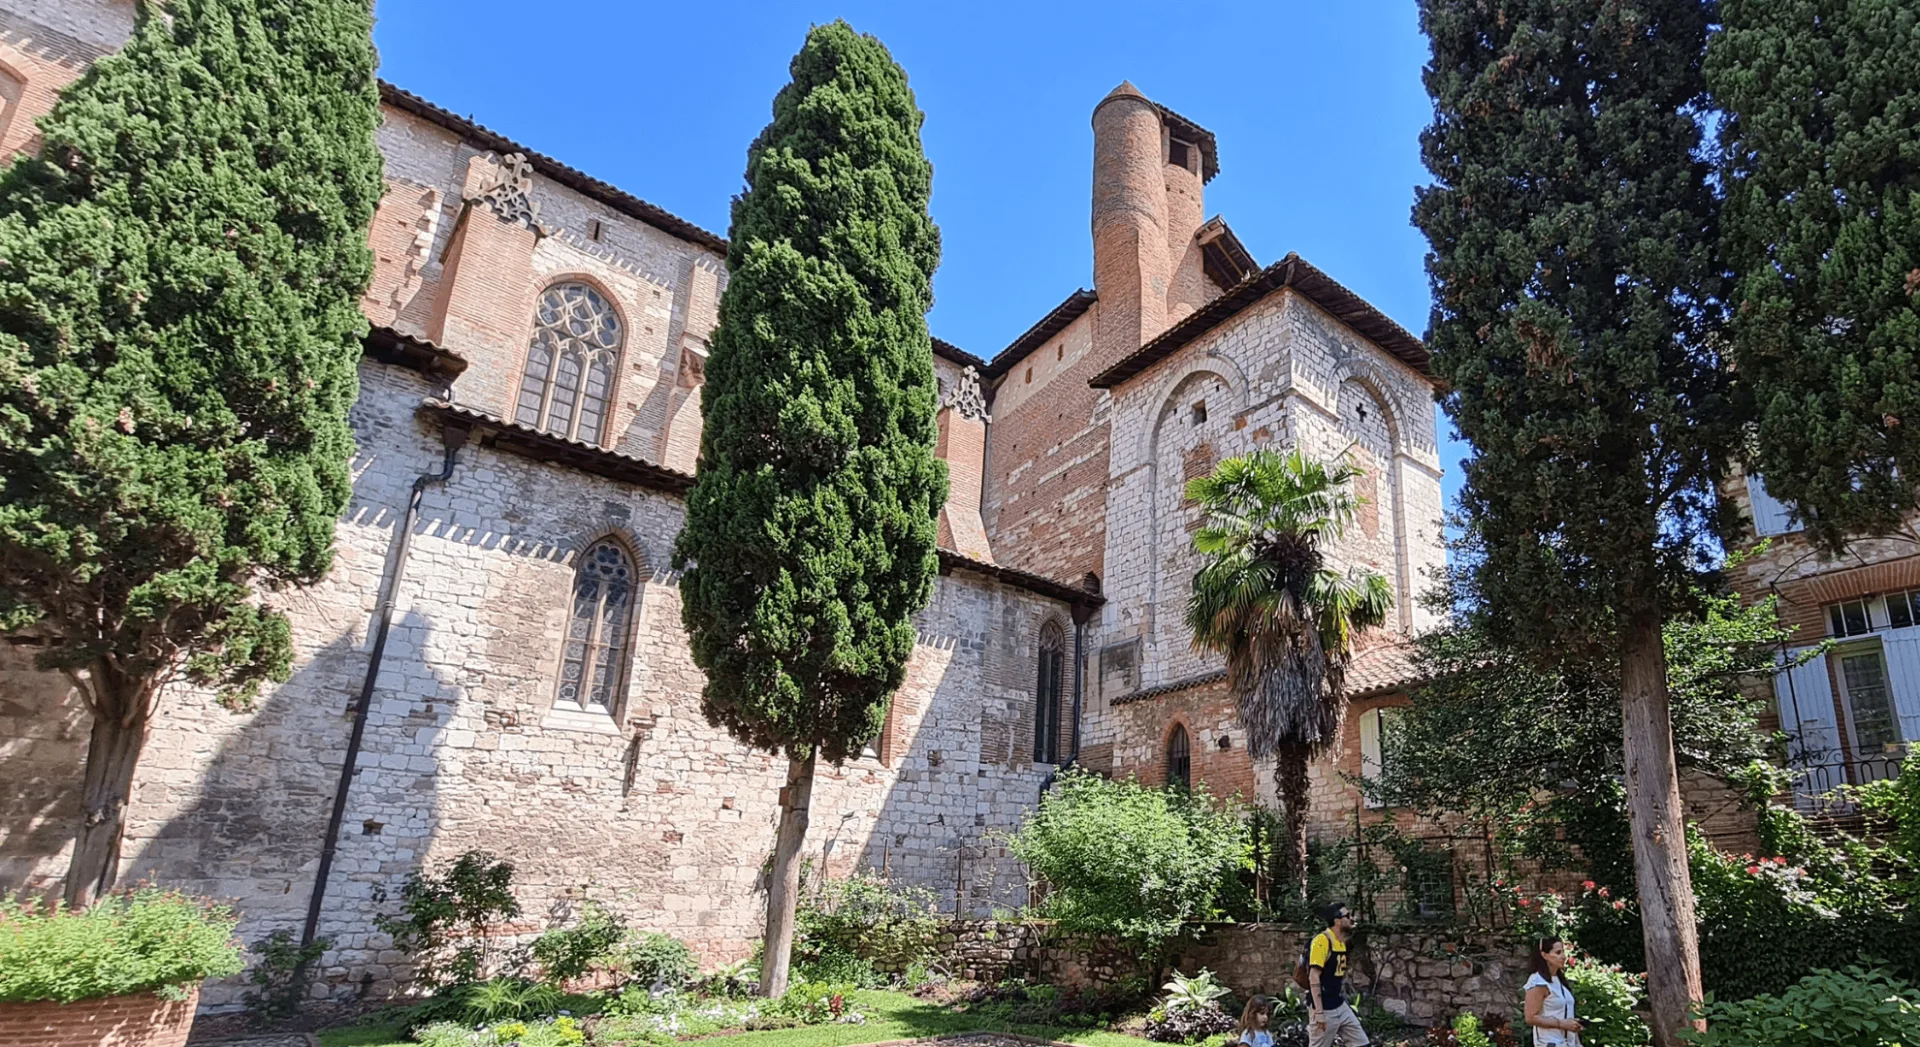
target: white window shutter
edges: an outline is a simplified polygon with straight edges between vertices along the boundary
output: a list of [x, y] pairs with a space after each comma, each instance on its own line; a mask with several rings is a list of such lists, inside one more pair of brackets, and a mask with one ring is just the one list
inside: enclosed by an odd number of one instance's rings
[[1751, 473], [1745, 476], [1752, 518], [1757, 535], [1763, 537], [1794, 532], [1803, 529], [1793, 519], [1788, 506], [1770, 495], [1760, 475]]
[[[1833, 697], [1826, 656], [1776, 674], [1775, 689], [1782, 729], [1788, 735], [1788, 765], [1806, 774], [1796, 791], [1806, 795], [1816, 795], [1828, 792], [1845, 781], [1845, 769], [1835, 717]], [[1804, 648], [1791, 652], [1790, 657], [1797, 657], [1805, 652]]]
[[1887, 674], [1901, 737], [1911, 752], [1920, 742], [1920, 627], [1888, 631], [1883, 638]]
[[[1371, 781], [1378, 779], [1382, 771], [1381, 714], [1379, 710], [1369, 710], [1360, 716], [1359, 728], [1361, 749], [1361, 775], [1364, 780]], [[1372, 796], [1366, 796], [1364, 802], [1368, 808], [1377, 808], [1384, 806]]]

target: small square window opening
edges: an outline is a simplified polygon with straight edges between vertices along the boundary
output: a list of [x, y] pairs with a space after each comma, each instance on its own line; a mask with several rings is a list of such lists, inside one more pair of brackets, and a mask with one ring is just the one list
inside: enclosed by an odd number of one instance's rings
[[1206, 422], [1208, 418], [1207, 408], [1204, 401], [1198, 401], [1193, 404], [1191, 408], [1190, 418], [1191, 424], [1198, 425]]
[[1188, 168], [1190, 163], [1189, 157], [1190, 147], [1188, 143], [1172, 138], [1169, 142], [1168, 155], [1168, 161], [1170, 165]]
[[1829, 622], [1832, 635], [1839, 637], [1847, 637], [1866, 634], [1872, 631], [1871, 617], [1869, 613], [1868, 602], [1864, 599], [1857, 599], [1835, 604], [1829, 607]]
[[590, 239], [597, 242], [602, 239], [603, 227], [601, 222], [597, 219], [589, 220], [588, 229], [588, 234]]

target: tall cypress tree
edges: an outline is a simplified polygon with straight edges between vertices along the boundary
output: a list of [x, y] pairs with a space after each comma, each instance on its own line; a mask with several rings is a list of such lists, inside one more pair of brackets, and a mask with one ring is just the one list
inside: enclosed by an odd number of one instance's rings
[[1425, 79], [1436, 114], [1421, 143], [1433, 184], [1419, 191], [1413, 217], [1429, 238], [1433, 304], [1428, 336], [1452, 420], [1472, 446], [1462, 499], [1468, 530], [1463, 582], [1476, 598], [1469, 614], [1494, 637], [1546, 662], [1569, 655], [1617, 659], [1623, 714], [1625, 772], [1652, 1001], [1660, 1043], [1673, 1043], [1701, 989], [1661, 628], [1688, 591], [1713, 535], [1713, 490], [1739, 427], [1711, 326], [1716, 298], [1715, 209], [1696, 116], [1705, 88], [1702, 64], [1712, 7], [1696, 0], [1421, 0], [1421, 21], [1433, 48]]
[[946, 468], [934, 455], [936, 394], [926, 314], [939, 255], [938, 231], [927, 214], [932, 172], [918, 138], [922, 119], [903, 71], [880, 42], [838, 21], [813, 28], [791, 66], [792, 81], [775, 97], [773, 119], [749, 148], [745, 191], [733, 203], [727, 286], [708, 364], [701, 457], [676, 555], [694, 660], [708, 674], [702, 706], [707, 718], [751, 746], [786, 753], [790, 763], [771, 871], [761, 992], [777, 996], [786, 985], [801, 848], [816, 760], [841, 763], [880, 731], [890, 695], [903, 680], [915, 633], [910, 617], [928, 602], [936, 570], [936, 514], [946, 495]]
[[242, 703], [266, 680], [285, 679], [292, 656], [290, 624], [257, 591], [319, 578], [328, 568], [334, 525], [350, 494], [348, 410], [357, 393], [356, 364], [366, 323], [357, 306], [373, 267], [365, 236], [382, 189], [370, 0], [172, 0], [143, 4], [132, 41], [68, 88], [42, 125], [44, 150], [0, 172], [0, 628], [36, 628], [48, 641], [38, 664], [68, 675], [93, 715], [79, 833], [66, 884], [67, 899], [82, 903], [113, 884], [130, 780], [163, 689], [178, 678], [216, 686]]
[[1709, 49], [1708, 77], [1720, 108], [1727, 178], [1723, 242], [1740, 281], [1733, 299], [1734, 358], [1756, 402], [1759, 425], [1751, 456], [1771, 493], [1792, 504], [1816, 541], [1840, 547], [1850, 534], [1885, 534], [1902, 528], [1920, 477], [1920, 10], [1909, 0], [1722, 0], [1724, 27]]

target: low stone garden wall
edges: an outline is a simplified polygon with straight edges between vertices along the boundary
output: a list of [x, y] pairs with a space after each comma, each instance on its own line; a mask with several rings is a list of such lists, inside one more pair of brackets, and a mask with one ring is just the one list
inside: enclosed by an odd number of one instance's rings
[[[1527, 967], [1526, 944], [1505, 936], [1423, 927], [1365, 927], [1354, 945], [1348, 984], [1414, 1025], [1432, 1025], [1460, 1013], [1509, 1014], [1519, 1011]], [[957, 976], [989, 982], [1018, 976], [1067, 988], [1101, 989], [1147, 973], [1136, 957], [1109, 942], [1078, 942], [1065, 938], [1047, 923], [1007, 921], [952, 921], [943, 928], [941, 946], [947, 968]], [[1172, 967], [1191, 974], [1208, 968], [1238, 994], [1281, 993], [1292, 984], [1294, 966], [1312, 932], [1305, 928], [1273, 924], [1211, 924], [1176, 948]]]

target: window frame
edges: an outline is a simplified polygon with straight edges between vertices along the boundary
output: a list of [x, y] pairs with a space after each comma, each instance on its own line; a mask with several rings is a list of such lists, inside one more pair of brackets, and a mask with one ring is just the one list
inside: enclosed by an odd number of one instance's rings
[[[1864, 643], [1850, 643], [1837, 646], [1830, 655], [1837, 702], [1844, 717], [1845, 738], [1856, 764], [1884, 758], [1887, 752], [1910, 741], [1904, 738], [1898, 700], [1894, 692], [1892, 670], [1884, 644], [1872, 641]], [[1879, 676], [1880, 701], [1884, 709], [1888, 737], [1881, 739], [1878, 747], [1870, 750], [1863, 747], [1865, 741], [1860, 732], [1859, 710], [1856, 706], [1856, 684], [1848, 672], [1848, 662], [1869, 657], [1876, 663]]]
[[1038, 635], [1036, 658], [1036, 685], [1034, 703], [1034, 736], [1033, 763], [1059, 765], [1065, 656], [1065, 633], [1057, 621], [1048, 621], [1042, 625]]
[[[605, 446], [611, 435], [628, 324], [614, 296], [596, 283], [574, 275], [550, 282], [536, 297], [532, 326], [512, 407], [513, 422], [561, 438], [598, 447]], [[557, 318], [552, 326], [541, 321], [549, 297], [576, 288], [601, 307], [596, 316], [612, 331], [612, 346], [586, 347], [583, 336], [568, 336], [563, 329], [572, 305], [564, 299], [553, 307]], [[604, 384], [593, 432], [588, 437], [580, 434], [597, 368], [604, 368]], [[559, 380], [568, 361], [577, 367], [567, 404], [565, 424], [554, 426], [553, 409], [559, 398]], [[530, 387], [537, 380], [539, 384], [532, 420], [525, 417]], [[536, 352], [548, 356], [543, 374], [534, 374]]]
[[[1404, 715], [1407, 705], [1383, 705], [1373, 706], [1360, 714], [1358, 728], [1360, 747], [1360, 778], [1369, 782], [1383, 774], [1386, 766], [1384, 740], [1388, 721]], [[1388, 805], [1367, 794], [1362, 790], [1363, 806], [1373, 810], [1385, 809]]]
[[1176, 720], [1167, 734], [1163, 749], [1165, 768], [1165, 783], [1168, 788], [1192, 789], [1192, 745], [1191, 734], [1184, 723]]
[[[643, 581], [640, 565], [644, 562], [627, 541], [617, 535], [607, 534], [586, 543], [575, 566], [568, 592], [558, 662], [549, 709], [562, 714], [609, 719], [617, 724], [623, 716], [629, 698], [628, 687]], [[595, 578], [599, 591], [588, 637], [584, 639], [576, 699], [564, 697], [573, 627], [578, 615], [582, 583], [594, 563], [594, 554], [609, 546], [621, 556], [628, 573], [625, 609], [616, 627], [620, 635], [609, 641], [599, 643], [599, 630], [605, 622], [605, 601], [609, 586]], [[604, 707], [589, 701], [594, 670], [601, 665], [592, 658], [595, 649], [616, 654], [608, 668], [607, 702]]]

